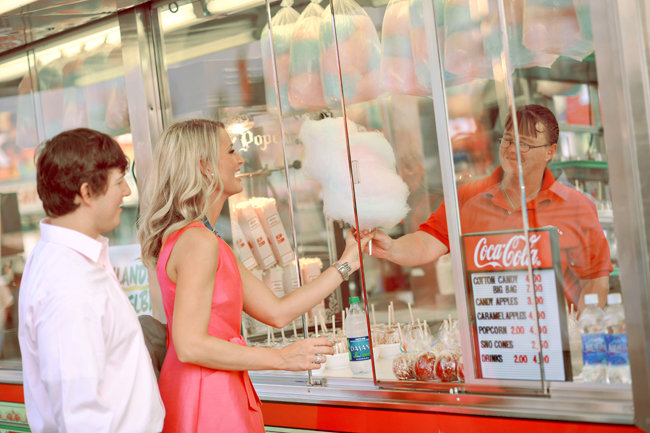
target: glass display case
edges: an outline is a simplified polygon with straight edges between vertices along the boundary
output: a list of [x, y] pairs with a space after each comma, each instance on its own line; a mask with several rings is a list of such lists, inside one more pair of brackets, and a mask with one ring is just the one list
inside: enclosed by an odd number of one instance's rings
[[[347, 229], [374, 235], [363, 252], [361, 269], [319, 305], [283, 329], [275, 329], [245, 316], [241, 327], [249, 345], [278, 347], [304, 336], [328, 335], [337, 351], [319, 370], [295, 373], [276, 371], [250, 372], [265, 407], [265, 418], [271, 425], [353, 431], [338, 419], [373, 414], [402, 412], [408, 421], [435, 413], [609, 424], [613, 428], [647, 428], [648, 360], [646, 352], [648, 295], [647, 182], [641, 174], [647, 170], [647, 61], [645, 4], [633, 1], [614, 4], [604, 1], [399, 0], [265, 1], [180, 0], [151, 2], [121, 9], [114, 17], [32, 45], [22, 52], [0, 56], [7, 127], [0, 127], [15, 142], [0, 193], [17, 193], [23, 245], [17, 256], [24, 260], [38, 235], [35, 223], [43, 216], [35, 195], [31, 157], [37, 143], [70, 126], [92, 126], [123, 140], [141, 182], [151, 168], [151, 149], [163, 127], [179, 120], [201, 117], [223, 121], [241, 157], [245, 192], [230, 199], [215, 227], [243, 262], [280, 297], [312, 279], [340, 257]], [[627, 319], [603, 331], [586, 325], [593, 293], [600, 308], [619, 293]], [[133, 244], [137, 198], [135, 192], [112, 243]], [[304, 410], [332, 411], [328, 420], [293, 422], [287, 416], [298, 403]], [[353, 329], [348, 325], [353, 297], [359, 297], [364, 324]], [[632, 368], [607, 368], [607, 361], [625, 359], [625, 337]], [[18, 355], [6, 371], [19, 368]], [[366, 333], [368, 345], [355, 352]]]
[[[349, 360], [331, 358], [321, 370], [308, 373], [304, 390], [296, 390], [303, 402], [344, 401], [348, 403], [359, 395], [380, 400], [385, 389], [436, 393], [534, 395], [553, 406], [573, 394], [601, 389], [612, 410], [601, 419], [620, 420], [631, 412], [630, 384], [608, 384], [604, 364], [583, 369], [583, 341], [577, 316], [585, 309], [585, 294], [595, 293], [602, 309], [609, 293], [621, 293], [608, 166], [592, 32], [592, 14], [588, 1], [573, 4], [396, 0], [388, 1], [342, 1], [324, 5], [311, 1], [255, 2], [238, 7], [217, 2], [179, 4], [176, 12], [163, 3], [153, 11], [161, 29], [160, 51], [167, 122], [196, 116], [217, 118], [225, 122], [244, 162], [245, 194], [233, 200], [219, 230], [232, 241], [239, 256], [281, 295], [309, 279], [306, 270], [314, 259], [321, 270], [335, 261], [347, 227], [378, 233], [363, 257], [362, 270], [315, 311], [283, 331], [245, 321], [248, 343], [278, 346], [293, 338], [324, 333], [346, 346], [344, 319], [352, 296], [362, 298], [371, 349], [371, 369], [359, 374], [352, 373]], [[272, 243], [274, 236], [260, 209], [267, 205], [280, 220], [279, 233], [290, 241], [285, 262], [272, 247], [265, 253], [256, 249], [255, 240], [262, 236]], [[293, 380], [303, 375], [264, 371], [251, 376], [272, 401], [282, 380]], [[557, 130], [537, 113], [532, 127], [523, 122], [515, 128], [508, 119], [529, 105], [545, 107], [557, 121]], [[509, 245], [524, 259], [506, 263], [498, 252]], [[397, 248], [401, 241], [407, 250], [399, 257], [385, 247]], [[474, 259], [483, 253], [493, 258], [480, 264]], [[379, 393], [372, 397], [365, 394], [369, 386]], [[540, 25], [552, 17], [554, 25]]]

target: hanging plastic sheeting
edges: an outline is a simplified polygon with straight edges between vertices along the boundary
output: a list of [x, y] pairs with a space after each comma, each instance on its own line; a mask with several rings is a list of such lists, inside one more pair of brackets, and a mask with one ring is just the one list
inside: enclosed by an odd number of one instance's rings
[[16, 146], [20, 149], [27, 149], [36, 147], [39, 142], [37, 130], [35, 108], [32, 91], [32, 81], [29, 73], [19, 83], [17, 91], [17, 107]]
[[291, 52], [290, 74], [288, 92], [288, 98], [292, 108], [299, 110], [322, 110], [327, 108], [324, 97], [321, 74], [319, 39], [320, 19], [324, 9], [318, 4], [319, 0], [312, 0], [302, 12], [294, 27], [291, 39]]
[[269, 29], [268, 25], [264, 27], [260, 38], [267, 110], [276, 113], [278, 109], [275, 88], [274, 57], [275, 53], [275, 68], [277, 72], [278, 87], [282, 112], [290, 112], [290, 106], [288, 96], [288, 87], [290, 76], [290, 51], [292, 34], [295, 24], [299, 17], [299, 13], [292, 8], [293, 0], [283, 0], [280, 9], [271, 20], [270, 24], [272, 29], [273, 47], [271, 48]]
[[325, 99], [329, 107], [335, 109], [341, 106], [340, 94], [339, 73], [332, 23], [332, 7], [335, 20], [342, 80], [343, 94], [346, 104], [352, 104], [373, 99], [382, 92], [380, 78], [381, 47], [378, 35], [373, 22], [363, 9], [354, 0], [336, 0], [322, 13], [320, 30], [321, 68]]
[[593, 43], [589, 18], [589, 8], [587, 0], [526, 0], [524, 4], [523, 19], [523, 45], [534, 52], [540, 52], [573, 58], [577, 60], [581, 60], [593, 51]]
[[[105, 121], [107, 126], [112, 133], [116, 135], [128, 132], [130, 128], [128, 110], [128, 104], [126, 92], [126, 81], [121, 73], [119, 76], [111, 81], [111, 87], [108, 96]], [[122, 49], [118, 46], [111, 50], [108, 57], [108, 62], [111, 68], [121, 70], [122, 66]]]
[[381, 61], [381, 82], [384, 89], [392, 93], [403, 94], [422, 95], [429, 92], [419, 86], [415, 70], [415, 62], [411, 42], [410, 20], [409, 13], [409, 0], [390, 0], [386, 8], [382, 24], [381, 39], [382, 54]]
[[71, 59], [66, 59], [65, 63], [62, 70], [63, 78], [63, 130], [78, 128], [88, 126], [88, 120], [83, 88], [79, 87], [78, 81], [81, 77], [84, 57], [76, 55]]

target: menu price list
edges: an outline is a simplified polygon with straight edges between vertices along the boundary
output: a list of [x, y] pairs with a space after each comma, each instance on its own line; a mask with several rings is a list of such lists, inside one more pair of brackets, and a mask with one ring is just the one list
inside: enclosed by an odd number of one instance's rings
[[[541, 380], [540, 363], [543, 362], [545, 380], [565, 381], [565, 361], [562, 348], [562, 335], [554, 269], [543, 269], [533, 272], [534, 284], [530, 284], [527, 270], [517, 270], [482, 272], [475, 272], [470, 274], [475, 316], [476, 330], [480, 367], [483, 378], [522, 380]], [[536, 335], [537, 322], [535, 318], [535, 298], [537, 302], [540, 339]], [[540, 340], [542, 348], [540, 361]]]

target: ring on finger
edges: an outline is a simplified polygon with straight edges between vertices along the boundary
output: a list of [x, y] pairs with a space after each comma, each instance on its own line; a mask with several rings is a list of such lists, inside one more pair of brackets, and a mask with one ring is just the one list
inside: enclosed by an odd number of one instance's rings
[[317, 354], [316, 357], [315, 363], [319, 364], [323, 362], [323, 356], [321, 354]]

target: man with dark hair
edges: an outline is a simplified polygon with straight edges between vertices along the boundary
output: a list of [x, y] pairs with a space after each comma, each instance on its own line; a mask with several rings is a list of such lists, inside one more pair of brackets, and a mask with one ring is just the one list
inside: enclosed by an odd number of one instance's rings
[[46, 142], [37, 153], [37, 189], [48, 217], [40, 222], [41, 237], [27, 261], [19, 293], [19, 340], [22, 354], [25, 403], [31, 432], [158, 432], [162, 429], [164, 412], [151, 362], [136, 314], [119, 284], [109, 260], [107, 239], [100, 235], [119, 226], [122, 200], [131, 193], [124, 177], [128, 161], [118, 144], [111, 137], [96, 131], [82, 128], [63, 132]]
[[[556, 152], [559, 133], [558, 122], [551, 111], [541, 105], [528, 105], [517, 109], [517, 123], [519, 136], [521, 163], [526, 195], [525, 201], [530, 229], [552, 225], [558, 228], [566, 299], [581, 311], [584, 306], [584, 294], [597, 293], [602, 307], [609, 289], [609, 274], [612, 270], [608, 244], [598, 218], [595, 205], [583, 194], [556, 181], [546, 166]], [[519, 176], [512, 117], [506, 120], [504, 137], [500, 141], [499, 153], [501, 165], [488, 177], [458, 186], [458, 203], [462, 233], [483, 232], [522, 229], [523, 224]], [[378, 229], [373, 240], [373, 256], [386, 259], [402, 265], [414, 266], [432, 262], [449, 251], [449, 239], [444, 201], [440, 206], [417, 231], [394, 240]]]

